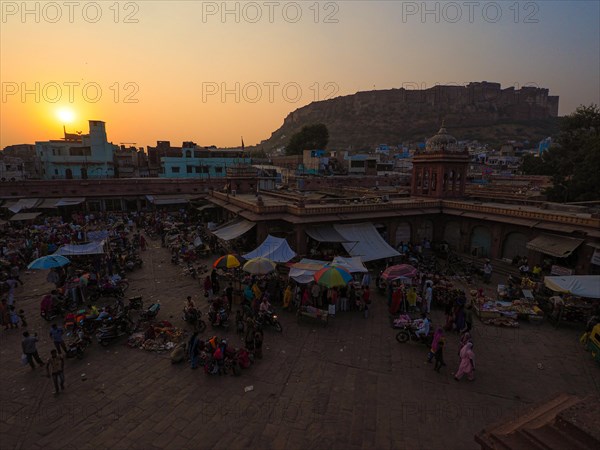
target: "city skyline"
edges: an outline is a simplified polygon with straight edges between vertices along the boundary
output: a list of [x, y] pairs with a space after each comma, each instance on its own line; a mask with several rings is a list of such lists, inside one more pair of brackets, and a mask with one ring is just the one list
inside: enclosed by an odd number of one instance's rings
[[570, 114], [580, 104], [600, 103], [600, 69], [599, 4], [595, 2], [510, 3], [498, 2], [429, 2], [337, 2], [302, 3], [288, 2], [167, 2], [77, 3], [71, 10], [61, 4], [28, 2], [26, 12], [18, 2], [3, 2], [0, 38], [0, 78], [2, 82], [0, 147], [62, 137], [63, 123], [69, 132], [87, 131], [87, 120], [105, 120], [110, 141], [134, 143], [141, 148], [166, 139], [179, 146], [184, 140], [222, 147], [240, 147], [242, 135], [247, 147], [269, 138], [290, 112], [314, 101], [364, 91], [397, 88], [429, 88], [437, 84], [463, 85], [472, 81], [500, 82], [503, 87], [541, 86], [560, 97], [560, 115]]

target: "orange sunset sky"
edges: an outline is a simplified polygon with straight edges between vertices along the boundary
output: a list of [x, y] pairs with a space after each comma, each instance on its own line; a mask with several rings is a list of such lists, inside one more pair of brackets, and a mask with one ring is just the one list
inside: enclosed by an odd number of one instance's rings
[[[471, 13], [463, 2], [429, 2], [430, 13], [423, 15], [422, 2], [375, 2], [351, 1], [329, 2], [212, 2], [178, 1], [102, 2], [76, 2], [73, 12], [61, 2], [26, 2], [26, 12], [21, 2], [2, 2], [0, 41], [0, 78], [2, 85], [0, 120], [0, 147], [62, 137], [62, 123], [71, 119], [58, 113], [61, 109], [73, 114], [67, 130], [88, 132], [87, 119], [106, 120], [109, 140], [145, 146], [166, 139], [177, 145], [188, 139], [201, 145], [238, 146], [243, 135], [246, 146], [257, 144], [280, 126], [288, 113], [315, 100], [367, 90], [421, 86], [427, 88], [439, 84], [465, 84], [471, 81], [497, 81], [504, 87], [530, 84], [549, 88], [551, 95], [560, 95], [560, 114], [568, 114], [581, 104], [600, 103], [600, 2], [479, 2]], [[223, 82], [231, 92], [223, 98], [220, 91]], [[223, 7], [231, 11], [223, 17]]]

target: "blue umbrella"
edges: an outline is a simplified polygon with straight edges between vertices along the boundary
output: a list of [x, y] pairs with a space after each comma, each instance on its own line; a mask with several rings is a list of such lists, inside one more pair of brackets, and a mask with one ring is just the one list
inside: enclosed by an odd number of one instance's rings
[[39, 258], [35, 260], [28, 265], [28, 269], [47, 269], [59, 267], [63, 266], [71, 262], [69, 259], [61, 255], [47, 255]]

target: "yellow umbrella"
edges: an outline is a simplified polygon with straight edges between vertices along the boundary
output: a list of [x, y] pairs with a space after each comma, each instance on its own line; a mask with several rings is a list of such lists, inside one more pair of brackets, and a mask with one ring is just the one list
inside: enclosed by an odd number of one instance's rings
[[277, 265], [272, 261], [266, 258], [261, 257], [257, 257], [249, 260], [243, 265], [243, 270], [251, 274], [258, 275], [262, 275], [267, 274], [274, 271]]

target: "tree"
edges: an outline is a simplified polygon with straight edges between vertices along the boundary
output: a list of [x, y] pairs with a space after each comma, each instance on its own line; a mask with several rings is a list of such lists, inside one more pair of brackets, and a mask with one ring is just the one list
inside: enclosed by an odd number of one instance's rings
[[291, 137], [286, 148], [286, 155], [295, 155], [302, 154], [303, 150], [325, 149], [328, 143], [329, 137], [329, 133], [326, 125], [321, 123], [305, 126]]
[[523, 171], [528, 174], [551, 175], [554, 185], [545, 192], [550, 201], [565, 202], [600, 200], [600, 185], [597, 181], [600, 173], [600, 110], [597, 105], [584, 106], [582, 105], [572, 114], [561, 119], [561, 130], [556, 144], [546, 151], [538, 161], [534, 161], [533, 158], [525, 158], [523, 164]]

